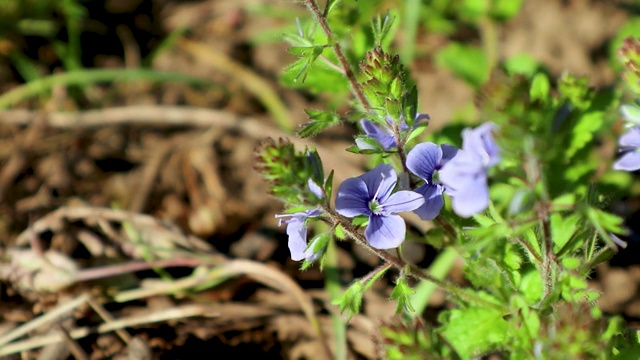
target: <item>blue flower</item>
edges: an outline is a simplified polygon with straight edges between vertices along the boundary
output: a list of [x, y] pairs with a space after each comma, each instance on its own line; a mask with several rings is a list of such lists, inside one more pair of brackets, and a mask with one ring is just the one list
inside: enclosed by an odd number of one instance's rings
[[443, 193], [445, 189], [439, 178], [439, 172], [445, 164], [454, 158], [459, 149], [451, 145], [445, 144], [439, 146], [431, 142], [427, 142], [416, 145], [407, 156], [406, 163], [407, 167], [411, 172], [425, 181], [423, 185], [414, 190], [425, 197], [425, 203], [414, 211], [423, 220], [432, 220], [439, 214], [443, 206]]
[[[290, 250], [292, 260], [297, 261], [304, 259], [311, 261], [315, 261], [320, 255], [313, 252], [313, 246], [307, 246], [307, 236], [306, 219], [313, 218], [320, 216], [322, 212], [320, 209], [311, 209], [306, 211], [289, 214], [279, 214], [275, 217], [280, 219], [278, 225], [287, 224], [286, 232], [288, 236], [288, 246]], [[290, 219], [282, 219], [286, 217]]]
[[405, 211], [412, 211], [424, 204], [424, 197], [412, 191], [399, 191], [391, 193], [397, 182], [397, 174], [390, 165], [382, 164], [372, 170], [358, 177], [345, 180], [339, 187], [335, 203], [337, 212], [346, 217], [353, 217], [363, 215], [369, 217], [369, 222], [365, 232], [365, 236], [368, 243], [375, 248], [382, 249], [396, 248], [404, 241], [406, 230], [404, 219], [395, 213]]
[[489, 203], [489, 192], [487, 182], [487, 176], [488, 168], [500, 162], [500, 150], [493, 137], [492, 132], [497, 127], [492, 123], [486, 123], [474, 129], [464, 129], [463, 134], [463, 145], [462, 150], [458, 151], [454, 158], [445, 164], [440, 172], [440, 180], [445, 187], [447, 195], [452, 196], [452, 206], [455, 213], [463, 217], [468, 217], [485, 210]]
[[[381, 145], [383, 149], [387, 151], [397, 146], [395, 138], [392, 129], [392, 119], [388, 117], [386, 119], [387, 126], [382, 128], [377, 124], [372, 121], [364, 119], [360, 121], [361, 126], [366, 136], [377, 141]], [[356, 139], [356, 144], [360, 150], [373, 150], [374, 148], [361, 139]], [[429, 116], [426, 114], [422, 114], [418, 113], [414, 122], [414, 127], [422, 120], [428, 120]], [[399, 130], [403, 131], [410, 130], [404, 119], [402, 119], [399, 124]]]
[[621, 147], [621, 151], [626, 153], [618, 160], [614, 163], [613, 168], [617, 170], [633, 171], [640, 170], [640, 126], [636, 126], [627, 131], [626, 133], [621, 136], [618, 143]]

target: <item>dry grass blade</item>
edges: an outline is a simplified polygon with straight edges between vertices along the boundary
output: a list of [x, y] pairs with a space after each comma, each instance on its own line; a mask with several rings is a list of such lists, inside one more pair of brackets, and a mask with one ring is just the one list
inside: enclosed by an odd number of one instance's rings
[[[77, 328], [68, 332], [70, 339], [78, 339], [83, 338], [93, 333], [103, 334], [128, 327], [132, 327], [147, 324], [162, 322], [175, 319], [179, 319], [199, 316], [212, 317], [219, 316], [219, 313], [213, 312], [210, 305], [191, 304], [177, 307], [160, 312], [152, 311], [144, 315], [120, 319], [102, 324], [94, 328], [88, 327]], [[62, 341], [58, 334], [33, 337], [27, 340], [6, 345], [0, 341], [0, 356], [4, 356], [41, 347]], [[40, 326], [44, 322], [40, 321], [35, 326], [31, 325], [29, 331]], [[74, 304], [78, 305], [75, 299]], [[33, 322], [24, 325], [29, 325]]]
[[332, 359], [333, 356], [314, 310], [311, 298], [301, 289], [299, 285], [288, 276], [276, 269], [260, 263], [248, 260], [233, 260], [217, 269], [223, 269], [227, 276], [234, 275], [246, 275], [268, 286], [293, 296], [299, 304], [301, 309], [314, 329], [321, 344], [326, 359]]
[[[56, 320], [70, 312], [85, 303], [90, 296], [87, 294], [83, 294], [72, 300], [61, 304], [47, 313], [19, 327], [0, 337], [0, 355], [6, 355], [3, 350], [7, 348], [6, 344], [38, 328], [43, 325]], [[53, 336], [58, 339], [59, 339], [59, 336]]]
[[[336, 149], [323, 146], [308, 140], [294, 137], [279, 129], [275, 128], [256, 118], [238, 116], [228, 112], [204, 108], [155, 105], [116, 107], [104, 109], [69, 113], [48, 113], [43, 121], [50, 127], [65, 129], [94, 128], [101, 128], [106, 126], [129, 125], [152, 126], [177, 126], [214, 127], [229, 130], [236, 130], [254, 139], [259, 140], [266, 138], [289, 138], [292, 143], [299, 148], [316, 147], [327, 169], [335, 169], [335, 182], [341, 182], [352, 176], [362, 173], [361, 160], [358, 156]], [[0, 124], [29, 125], [37, 119], [38, 112], [25, 110], [0, 111]], [[417, 222], [413, 225], [420, 226]]]

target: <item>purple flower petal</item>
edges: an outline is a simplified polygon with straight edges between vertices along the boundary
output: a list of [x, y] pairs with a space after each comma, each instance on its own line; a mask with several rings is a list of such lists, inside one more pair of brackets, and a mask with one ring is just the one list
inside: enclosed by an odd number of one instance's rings
[[613, 168], [617, 170], [633, 171], [640, 170], [640, 151], [636, 150], [632, 150], [623, 155], [619, 160], [614, 163]]
[[[396, 146], [395, 139], [393, 135], [390, 131], [386, 129], [382, 129], [372, 121], [362, 119], [360, 123], [366, 135], [371, 138], [379, 142], [383, 149], [388, 150]], [[365, 147], [370, 149], [372, 147], [364, 142], [360, 142], [365, 145]], [[357, 140], [356, 143], [360, 149], [364, 149], [357, 143], [359, 143]]]
[[441, 165], [443, 165], [454, 158], [460, 150], [456, 147], [452, 145], [448, 144], [442, 144], [440, 145], [442, 152], [442, 156]]
[[484, 166], [489, 167], [497, 164], [500, 160], [499, 148], [495, 142], [492, 133], [498, 127], [492, 123], [486, 123], [474, 129], [467, 128], [463, 132], [463, 150], [468, 151], [480, 157]]
[[406, 232], [406, 226], [404, 220], [399, 215], [379, 216], [372, 215], [369, 219], [369, 224], [365, 231], [365, 236], [369, 244], [375, 248], [380, 249], [389, 249], [398, 247], [404, 241]]
[[439, 180], [446, 188], [447, 194], [451, 195], [459, 188], [464, 188], [468, 182], [474, 183], [480, 177], [486, 177], [486, 171], [479, 158], [464, 150], [459, 150], [454, 158], [445, 164], [439, 172]]
[[397, 175], [393, 167], [387, 164], [381, 164], [359, 177], [365, 183], [368, 190], [368, 195], [367, 202], [374, 199], [378, 200], [381, 203], [387, 199], [391, 193], [397, 182]]
[[423, 121], [427, 121], [430, 120], [430, 116], [428, 114], [424, 113], [417, 113], [414, 121], [414, 125], [416, 125]]
[[469, 217], [483, 211], [488, 207], [489, 201], [489, 193], [486, 178], [480, 178], [476, 181], [467, 183], [464, 188], [460, 188], [456, 190], [452, 197], [452, 207], [455, 213], [462, 217]]
[[296, 216], [288, 222], [286, 231], [288, 236], [288, 245], [291, 255], [292, 260], [297, 261], [301, 260], [305, 258], [305, 251], [307, 247], [307, 230], [303, 219], [301, 222]]
[[415, 192], [423, 196], [426, 202], [420, 207], [413, 211], [423, 220], [432, 220], [439, 215], [444, 203], [443, 196], [443, 192], [444, 188], [440, 185], [436, 185], [424, 184], [416, 189]]
[[640, 126], [629, 129], [625, 134], [623, 134], [620, 138], [618, 142], [622, 147], [629, 148], [640, 148]]
[[412, 191], [398, 191], [393, 194], [387, 199], [379, 205], [382, 205], [385, 213], [396, 213], [406, 211], [412, 211], [418, 208], [423, 205], [425, 201], [424, 197], [417, 193]]
[[360, 215], [367, 215], [371, 214], [369, 207], [369, 191], [365, 182], [359, 177], [345, 180], [340, 186], [338, 190], [335, 202], [336, 211], [340, 214], [347, 217], [354, 217]]
[[416, 145], [408, 154], [406, 161], [407, 168], [413, 173], [419, 177], [430, 183], [432, 182], [433, 173], [439, 168], [443, 155], [442, 149], [437, 145], [431, 142], [427, 142]]
[[[279, 214], [275, 217], [280, 219], [278, 224], [280, 227], [283, 223], [287, 224], [286, 232], [288, 236], [288, 246], [290, 250], [292, 260], [298, 261], [308, 257], [305, 253], [307, 246], [307, 231], [305, 222], [309, 218], [318, 217], [323, 211], [319, 209], [305, 210], [307, 211], [288, 214]], [[287, 217], [290, 219], [283, 219]]]
[[308, 186], [311, 192], [319, 199], [323, 199], [324, 197], [324, 190], [310, 178], [308, 180]]

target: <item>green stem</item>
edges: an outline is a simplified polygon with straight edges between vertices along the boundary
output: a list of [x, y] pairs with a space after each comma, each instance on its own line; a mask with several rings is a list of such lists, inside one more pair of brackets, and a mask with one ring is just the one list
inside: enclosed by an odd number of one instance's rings
[[413, 264], [408, 264], [384, 251], [373, 247], [367, 242], [363, 235], [358, 232], [350, 223], [348, 219], [341, 216], [325, 206], [324, 210], [334, 224], [340, 224], [344, 230], [345, 234], [362, 246], [373, 253], [386, 262], [392, 265], [401, 272], [404, 271], [408, 275], [419, 280], [423, 280], [431, 282], [445, 291], [461, 300], [478, 306], [490, 308], [505, 312], [507, 311], [503, 306], [490, 302], [474, 293], [459, 287], [455, 284], [445, 280], [437, 278], [430, 274], [425, 272], [420, 268]]
[[[330, 240], [326, 252], [324, 267], [326, 275], [325, 282], [325, 287], [329, 294], [332, 301], [339, 299], [342, 293], [342, 288], [340, 284], [340, 276], [337, 267], [337, 258], [335, 240]], [[342, 317], [338, 314], [332, 313], [332, 332], [336, 346], [335, 353], [335, 359], [340, 360], [347, 360], [347, 345], [346, 326]]]
[[483, 18], [480, 23], [480, 29], [482, 46], [487, 60], [487, 65], [490, 73], [497, 66], [498, 60], [498, 34], [497, 29], [495, 24], [492, 20], [488, 18]]
[[351, 66], [347, 60], [338, 41], [337, 40], [327, 21], [325, 14], [320, 10], [315, 0], [304, 0], [304, 3], [315, 17], [318, 22], [325, 33], [330, 43], [333, 43], [332, 47], [340, 63], [356, 97], [366, 111], [370, 109], [370, 105], [364, 94], [364, 92], [357, 80], [354, 72]]
[[[428, 272], [434, 277], [438, 279], [443, 279], [449, 272], [459, 255], [457, 253], [452, 247], [446, 248], [440, 253], [429, 267]], [[413, 317], [420, 316], [424, 312], [432, 295], [436, 288], [436, 284], [432, 282], [421, 280], [415, 289], [416, 293], [411, 296], [411, 303], [416, 311], [410, 315], [415, 316]]]
[[415, 47], [416, 37], [419, 21], [421, 1], [419, 0], [405, 0], [404, 16], [403, 21], [404, 28], [403, 35], [403, 44], [401, 48], [401, 59], [404, 64], [410, 64], [415, 56]]

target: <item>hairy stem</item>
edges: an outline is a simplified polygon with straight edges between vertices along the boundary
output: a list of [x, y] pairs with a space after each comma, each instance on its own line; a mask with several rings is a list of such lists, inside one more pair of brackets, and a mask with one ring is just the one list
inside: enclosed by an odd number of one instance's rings
[[315, 0], [304, 0], [304, 3], [313, 14], [325, 33], [329, 41], [333, 43], [332, 47], [340, 63], [344, 70], [344, 73], [347, 78], [356, 97], [365, 110], [369, 110], [370, 106], [368, 101], [365, 96], [361, 86], [358, 82], [351, 66], [345, 56], [340, 45], [336, 39], [334, 34], [329, 25], [326, 18], [326, 11], [322, 12], [319, 8]]
[[528, 183], [532, 190], [536, 189], [537, 184], [541, 184], [540, 198], [537, 204], [537, 211], [542, 233], [541, 249], [542, 255], [541, 273], [543, 284], [543, 298], [541, 304], [551, 294], [555, 281], [553, 273], [553, 266], [556, 262], [555, 255], [553, 251], [553, 242], [550, 223], [550, 199], [544, 181], [539, 161], [534, 154], [534, 146], [532, 138], [528, 138], [525, 142], [525, 148], [528, 155], [526, 160], [527, 166], [525, 166]]
[[340, 224], [344, 230], [345, 234], [362, 246], [376, 255], [387, 263], [399, 270], [414, 278], [429, 281], [447, 292], [463, 301], [485, 307], [494, 309], [505, 312], [505, 308], [497, 304], [488, 301], [478, 296], [474, 293], [466, 291], [455, 284], [445, 280], [439, 279], [425, 272], [416, 265], [407, 263], [400, 259], [395, 257], [383, 250], [372, 247], [366, 240], [364, 236], [353, 227], [348, 220], [325, 206], [324, 210], [334, 224]]

